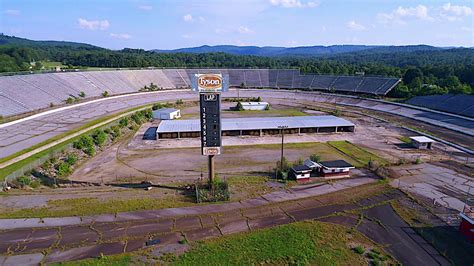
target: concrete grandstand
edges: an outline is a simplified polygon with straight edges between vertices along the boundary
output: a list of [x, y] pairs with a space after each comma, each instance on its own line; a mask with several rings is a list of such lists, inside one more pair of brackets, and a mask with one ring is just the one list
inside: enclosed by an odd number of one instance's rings
[[190, 87], [190, 76], [199, 73], [220, 73], [229, 75], [230, 85], [234, 87], [243, 85], [248, 88], [261, 88], [296, 89], [347, 92], [345, 93], [359, 93], [377, 95], [385, 95], [401, 81], [397, 78], [354, 76], [308, 75], [301, 75], [298, 70], [269, 69], [148, 69], [146, 70], [118, 70], [52, 73], [26, 75], [4, 76], [0, 77], [0, 115], [4, 117], [17, 115], [47, 108], [51, 106], [64, 104], [67, 98], [80, 98], [80, 93], [84, 92], [87, 98], [99, 97], [105, 90], [111, 95], [125, 94], [137, 92], [141, 88], [152, 83], [163, 89], [186, 88]]

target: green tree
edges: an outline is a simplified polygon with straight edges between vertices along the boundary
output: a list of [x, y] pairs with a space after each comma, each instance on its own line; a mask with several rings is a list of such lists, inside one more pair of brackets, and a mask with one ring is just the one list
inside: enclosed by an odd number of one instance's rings
[[310, 160], [314, 162], [318, 162], [317, 163], [321, 162], [321, 158], [320, 155], [316, 154], [311, 154], [310, 156]]
[[83, 98], [87, 96], [86, 95], [84, 91], [81, 91], [79, 94], [79, 96]]
[[74, 102], [74, 98], [70, 97], [69, 96], [66, 100], [67, 105], [68, 104], [72, 104]]
[[239, 101], [236, 106], [236, 110], [239, 111], [243, 111], [244, 109], [242, 103]]
[[104, 146], [103, 145], [107, 140], [107, 135], [103, 130], [97, 129], [93, 134], [92, 136], [95, 144], [96, 145], [100, 147]]
[[108, 91], [105, 91], [102, 93], [102, 97], [108, 97], [109, 96], [109, 92]]

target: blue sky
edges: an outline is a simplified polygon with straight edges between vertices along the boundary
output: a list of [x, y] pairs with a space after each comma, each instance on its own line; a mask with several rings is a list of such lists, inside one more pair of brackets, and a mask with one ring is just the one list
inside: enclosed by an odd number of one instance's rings
[[425, 44], [440, 46], [474, 46], [474, 1], [428, 1], [406, 0], [393, 1], [385, 0], [238, 0], [159, 0], [25, 0], [0, 0], [0, 33], [39, 40], [62, 40], [83, 42], [113, 49], [120, 49], [125, 47], [149, 49], [169, 49], [194, 46], [223, 44], [269, 46], [299, 46], [345, 44], [367, 44], [390, 45]]

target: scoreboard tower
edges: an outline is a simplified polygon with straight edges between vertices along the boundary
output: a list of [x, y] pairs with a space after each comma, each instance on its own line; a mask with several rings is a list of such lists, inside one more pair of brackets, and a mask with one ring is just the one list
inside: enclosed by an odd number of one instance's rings
[[202, 155], [208, 156], [209, 181], [212, 183], [214, 176], [214, 156], [221, 154], [222, 149], [221, 132], [221, 113], [220, 115], [221, 91], [228, 91], [228, 76], [223, 76], [220, 74], [195, 74], [193, 81], [193, 91], [199, 92], [200, 100], [200, 111], [201, 133], [201, 151]]

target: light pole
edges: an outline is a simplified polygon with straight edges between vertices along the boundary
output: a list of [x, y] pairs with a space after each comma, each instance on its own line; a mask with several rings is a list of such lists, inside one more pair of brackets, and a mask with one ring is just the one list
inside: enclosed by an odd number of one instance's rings
[[284, 125], [280, 126], [278, 126], [281, 132], [281, 152], [280, 165], [280, 169], [283, 174], [283, 164], [284, 148], [284, 129], [288, 128], [288, 126]]

